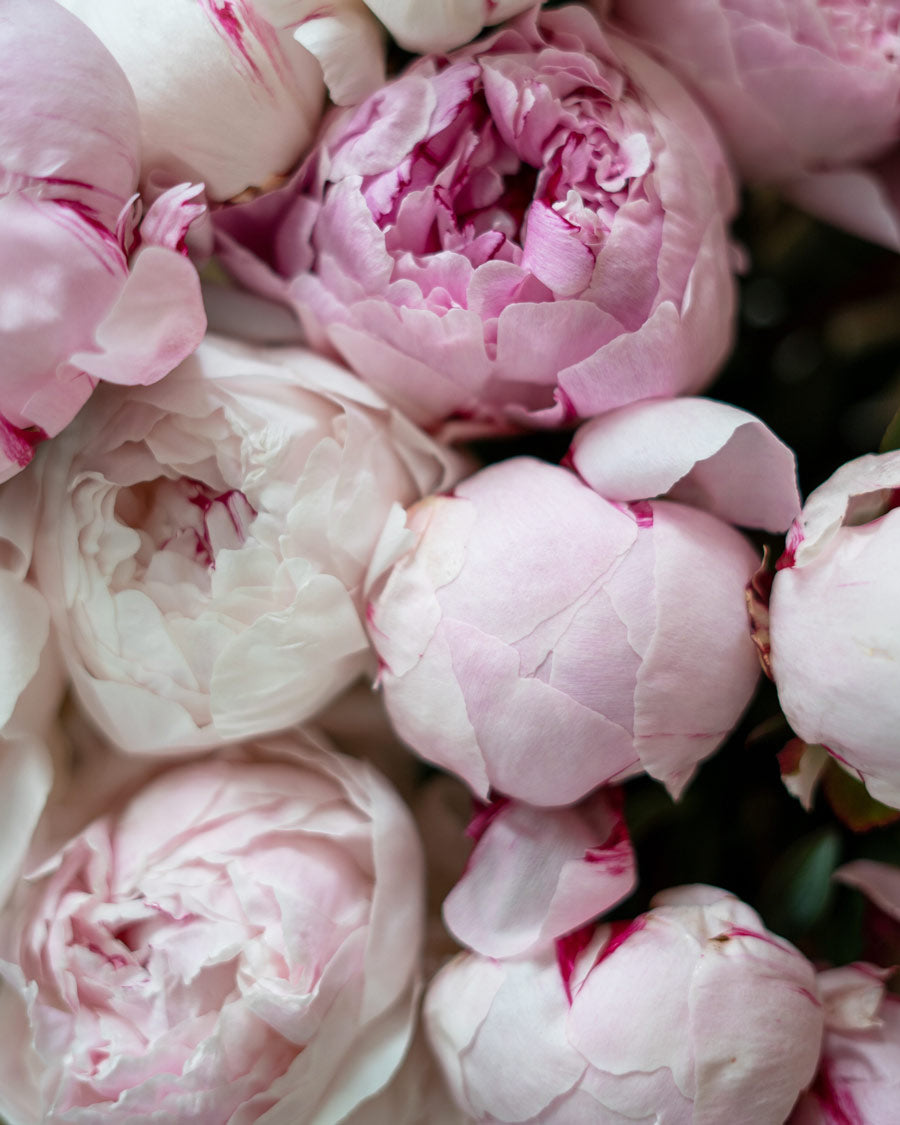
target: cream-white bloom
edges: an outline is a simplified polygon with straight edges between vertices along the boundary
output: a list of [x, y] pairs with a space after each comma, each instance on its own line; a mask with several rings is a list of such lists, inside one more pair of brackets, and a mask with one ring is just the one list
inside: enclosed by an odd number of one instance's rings
[[60, 0], [100, 38], [123, 69], [136, 94], [141, 121], [143, 174], [158, 170], [179, 179], [204, 180], [211, 198], [227, 199], [249, 187], [259, 187], [291, 169], [311, 141], [324, 107], [326, 89], [339, 104], [352, 104], [376, 88], [384, 77], [384, 46], [376, 22], [360, 0], [129, 0]]
[[365, 0], [368, 6], [388, 28], [395, 39], [404, 47], [415, 52], [445, 51], [461, 45], [475, 38], [487, 25], [495, 25], [516, 15], [535, 4], [535, 0]]
[[275, 730], [308, 718], [370, 665], [369, 649], [360, 616], [368, 582], [409, 543], [402, 506], [447, 483], [451, 462], [439, 447], [343, 369], [302, 349], [262, 349], [210, 339], [164, 382], [147, 388], [109, 389], [54, 444], [37, 467], [43, 474], [42, 515], [35, 551], [38, 580], [59, 626], [62, 647], [79, 697], [95, 721], [125, 750], [147, 752], [198, 749]]

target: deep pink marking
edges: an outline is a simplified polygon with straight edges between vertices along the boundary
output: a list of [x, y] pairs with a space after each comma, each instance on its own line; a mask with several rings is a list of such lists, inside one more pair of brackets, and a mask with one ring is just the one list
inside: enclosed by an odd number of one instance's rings
[[197, 540], [196, 554], [205, 560], [207, 566], [215, 568], [215, 555], [208, 527], [208, 516], [214, 505], [219, 503], [224, 506], [235, 532], [242, 541], [246, 538], [246, 524], [237, 511], [235, 506], [238, 500], [245, 506], [252, 520], [257, 514], [242, 492], [236, 489], [230, 489], [218, 494], [212, 494], [208, 487], [201, 482], [193, 482], [196, 486], [196, 491], [187, 497], [188, 501], [203, 513], [203, 531], [193, 529]]
[[562, 978], [568, 1000], [572, 1003], [571, 980], [576, 962], [583, 951], [590, 943], [594, 936], [596, 928], [593, 923], [589, 923], [584, 926], [556, 940], [556, 951], [558, 967]]
[[563, 408], [563, 425], [578, 418], [579, 414], [570, 397], [561, 387], [557, 387], [554, 391], [554, 399]]
[[644, 928], [647, 920], [647, 915], [640, 915], [636, 919], [619, 921], [610, 923], [611, 933], [610, 939], [600, 952], [595, 962], [595, 966], [599, 964], [606, 959], [630, 937]]
[[799, 522], [795, 520], [790, 529], [787, 536], [785, 549], [775, 565], [776, 571], [793, 567], [795, 563], [795, 557], [797, 549], [803, 541], [805, 537]]
[[632, 515], [639, 527], [648, 528], [653, 526], [653, 511], [652, 504], [648, 501], [642, 500], [640, 501], [631, 502], [626, 505], [627, 511]]
[[473, 816], [466, 830], [465, 834], [477, 844], [499, 813], [510, 804], [510, 798], [502, 796], [492, 799], [488, 804], [473, 798]]
[[37, 426], [20, 429], [0, 414], [0, 450], [9, 461], [24, 467], [32, 460], [36, 446], [48, 437], [45, 431]]
[[254, 78], [262, 82], [262, 75], [245, 42], [245, 26], [240, 17], [234, 10], [234, 4], [229, 0], [201, 0], [207, 15], [232, 48], [244, 61]]
[[842, 1089], [830, 1074], [827, 1064], [823, 1063], [813, 1086], [811, 1092], [827, 1115], [828, 1125], [867, 1125], [858, 1109], [855, 1100], [846, 1086]]

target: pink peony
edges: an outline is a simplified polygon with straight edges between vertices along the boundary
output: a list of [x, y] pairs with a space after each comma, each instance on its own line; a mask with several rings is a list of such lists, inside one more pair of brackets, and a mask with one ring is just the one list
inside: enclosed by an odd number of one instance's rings
[[720, 128], [744, 175], [751, 180], [779, 183], [801, 205], [857, 233], [900, 248], [898, 211], [878, 171], [864, 164], [882, 156], [900, 140], [900, 4], [895, 0], [676, 0], [592, 0], [650, 47], [701, 97]]
[[[430, 498], [411, 508], [408, 524], [417, 537], [416, 548], [396, 564], [369, 607], [368, 619], [389, 714], [401, 736], [424, 757], [460, 775], [483, 800], [491, 788], [536, 806], [573, 803], [598, 786], [645, 770], [678, 794], [703, 758], [712, 753], [737, 722], [755, 687], [759, 670], [745, 610], [745, 587], [758, 562], [756, 551], [723, 517], [784, 528], [799, 509], [792, 454], [757, 420], [740, 410], [701, 400], [674, 400], [634, 405], [590, 423], [576, 436], [570, 459], [585, 480], [564, 469], [521, 457], [479, 471], [448, 495]], [[646, 499], [670, 491], [691, 503]], [[743, 464], [740, 473], [730, 471], [736, 457]]]
[[368, 667], [371, 659], [362, 617], [368, 582], [409, 543], [402, 507], [450, 481], [451, 463], [440, 448], [351, 375], [327, 360], [300, 349], [261, 349], [210, 338], [163, 383], [125, 393], [109, 387], [35, 466], [42, 480], [41, 524], [35, 549], [38, 582], [50, 603], [75, 690], [95, 721], [125, 750], [147, 752], [198, 749], [279, 729], [308, 718]]
[[218, 217], [224, 258], [246, 283], [297, 308], [313, 346], [332, 350], [419, 423], [432, 425], [454, 417], [490, 430], [523, 424], [555, 426], [645, 397], [694, 391], [707, 383], [731, 345], [734, 294], [726, 226], [734, 205], [732, 184], [718, 143], [703, 115], [676, 81], [632, 45], [603, 31], [593, 16], [582, 7], [524, 14], [495, 35], [447, 57], [425, 57], [355, 110], [334, 114], [307, 162], [290, 185], [255, 204], [223, 211]]
[[378, 86], [384, 79], [384, 47], [377, 25], [362, 0], [127, 0], [59, 0], [103, 41], [124, 71], [135, 92], [139, 114], [144, 176], [160, 171], [170, 176], [204, 181], [211, 199], [227, 199], [247, 189], [261, 187], [290, 171], [315, 134], [324, 106], [325, 86], [339, 104], [352, 104]]
[[814, 969], [795, 948], [768, 932], [754, 911], [725, 892], [709, 887], [683, 887], [655, 897], [653, 909], [633, 921], [590, 928], [526, 957], [501, 962], [472, 954], [459, 957], [440, 972], [427, 993], [425, 1011], [430, 1039], [459, 1105], [478, 1122], [553, 1125], [624, 1125], [641, 1120], [675, 1125], [782, 1125], [801, 1091], [808, 1086], [816, 1070], [823, 1030], [823, 1015]]
[[402, 1058], [412, 1031], [422, 923], [421, 855], [407, 809], [371, 767], [338, 756], [296, 735], [245, 748], [229, 757], [166, 771], [126, 798], [122, 794], [24, 882], [3, 923], [0, 1004], [6, 1044], [0, 1060], [0, 1110], [12, 1125], [164, 1122], [168, 1125], [337, 1122], [388, 1082]]
[[897, 738], [900, 710], [896, 669], [900, 654], [900, 583], [896, 563], [900, 542], [900, 513], [894, 507], [900, 482], [900, 453], [865, 456], [847, 464], [810, 495], [788, 539], [788, 548], [773, 582], [770, 605], [771, 667], [784, 713], [796, 733], [808, 744], [821, 744], [863, 781], [874, 798], [900, 809], [900, 749]]
[[206, 325], [196, 271], [181, 251], [188, 226], [204, 209], [193, 199], [200, 189], [182, 185], [159, 196], [138, 225], [141, 207], [135, 196], [140, 160], [137, 111], [133, 93], [120, 69], [96, 37], [52, 0], [5, 0], [0, 16], [0, 329], [3, 334], [3, 363], [0, 375], [0, 481], [13, 475], [32, 459], [35, 444], [58, 433], [83, 405], [99, 379], [142, 385], [160, 379], [199, 343]]
[[792, 1125], [895, 1125], [900, 1098], [900, 997], [884, 994], [883, 979], [888, 973], [860, 964], [819, 973], [819, 984], [825, 1007], [826, 1032], [818, 1072], [813, 1086], [801, 1099], [788, 1121]]

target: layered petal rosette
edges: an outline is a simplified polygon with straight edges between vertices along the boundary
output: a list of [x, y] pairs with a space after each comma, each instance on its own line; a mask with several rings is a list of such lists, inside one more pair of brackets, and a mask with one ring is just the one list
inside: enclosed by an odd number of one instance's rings
[[450, 417], [487, 430], [525, 424], [552, 426], [648, 397], [698, 390], [709, 380], [732, 342], [733, 286], [726, 226], [735, 200], [721, 149], [707, 121], [679, 84], [634, 46], [605, 32], [586, 9], [525, 13], [495, 35], [449, 56], [426, 57], [355, 109], [334, 114], [295, 180], [274, 196], [219, 214], [223, 255], [243, 281], [296, 307], [314, 346], [332, 350], [418, 422], [432, 426]]
[[441, 449], [342, 368], [301, 349], [257, 349], [210, 339], [163, 383], [127, 395], [110, 388], [42, 462], [43, 506], [35, 557], [39, 584], [49, 599], [76, 691], [92, 716], [123, 749], [147, 752], [204, 747], [284, 727], [308, 717], [368, 667], [369, 648], [361, 618], [367, 578], [409, 542], [401, 506], [446, 483], [449, 463]]
[[0, 326], [4, 342], [0, 371], [0, 481], [9, 478], [30, 461], [37, 443], [56, 434], [73, 418], [100, 379], [129, 384], [148, 384], [161, 378], [200, 342], [205, 326], [198, 277], [183, 252], [186, 231], [205, 209], [195, 200], [200, 188], [181, 185], [160, 195], [141, 219], [141, 202], [136, 196], [140, 159], [138, 115], [133, 93], [118, 65], [92, 33], [52, 0], [6, 0], [0, 13]]
[[384, 47], [377, 23], [360, 0], [131, 0], [59, 0], [102, 39], [124, 71], [135, 92], [139, 114], [143, 172], [204, 181], [211, 199], [227, 199], [247, 189], [260, 188], [289, 172], [314, 137], [324, 106], [326, 89], [339, 104], [352, 104], [380, 84], [384, 76]]
[[900, 478], [900, 452], [863, 457], [844, 465], [809, 497], [788, 538], [788, 546], [773, 582], [770, 603], [771, 667], [784, 713], [796, 733], [808, 744], [820, 744], [862, 780], [874, 798], [900, 809], [900, 746], [897, 739], [900, 710], [897, 665], [900, 655], [900, 583], [896, 563], [900, 542], [900, 515], [895, 507]]
[[425, 1012], [430, 1039], [459, 1105], [477, 1122], [558, 1125], [625, 1125], [640, 1120], [676, 1125], [783, 1125], [797, 1098], [814, 1078], [825, 1023], [814, 968], [793, 946], [768, 932], [755, 911], [725, 892], [709, 887], [685, 887], [656, 896], [651, 911], [631, 921], [588, 928], [526, 958], [499, 961], [473, 954], [460, 956], [439, 973], [427, 992]]
[[412, 1033], [423, 905], [420, 848], [407, 810], [376, 771], [295, 735], [243, 748], [240, 752], [163, 772], [131, 794], [122, 794], [24, 882], [3, 921], [0, 1002], [5, 1033], [0, 1108], [11, 1125], [54, 1123], [286, 1123], [337, 1122], [385, 1084], [399, 1065]]
[[[786, 527], [799, 508], [793, 456], [756, 418], [734, 408], [708, 401], [683, 399], [637, 404], [594, 420], [576, 434], [570, 460], [579, 473], [526, 458], [508, 460], [479, 471], [447, 495], [427, 498], [408, 513], [417, 547], [396, 564], [370, 605], [368, 619], [388, 711], [400, 735], [424, 757], [460, 775], [483, 800], [491, 789], [537, 806], [570, 804], [600, 785], [645, 771], [678, 794], [696, 769], [736, 725], [755, 687], [759, 670], [746, 613], [745, 588], [760, 559], [753, 547], [725, 518], [749, 526]], [[649, 500], [664, 493], [681, 499]]]
[[889, 187], [878, 169], [864, 166], [886, 154], [900, 139], [900, 4], [895, 0], [670, 0], [592, 0], [594, 6], [608, 11], [655, 52], [699, 95], [717, 122], [744, 175], [752, 180], [782, 184], [796, 202], [854, 232], [900, 249], [900, 219]]

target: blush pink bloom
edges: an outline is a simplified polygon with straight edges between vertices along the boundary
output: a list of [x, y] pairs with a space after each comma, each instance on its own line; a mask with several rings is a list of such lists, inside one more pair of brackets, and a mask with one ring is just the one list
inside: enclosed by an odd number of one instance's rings
[[485, 429], [558, 425], [648, 397], [695, 391], [709, 381], [731, 345], [734, 293], [726, 225], [734, 206], [733, 187], [719, 144], [703, 115], [676, 81], [632, 45], [604, 31], [587, 9], [576, 7], [524, 14], [495, 35], [447, 57], [426, 57], [358, 107], [331, 116], [315, 149], [292, 183], [272, 196], [218, 216], [224, 259], [246, 284], [297, 308], [314, 347], [330, 349], [422, 425], [455, 418]]
[[445, 51], [459, 46], [476, 37], [485, 26], [498, 24], [518, 14], [534, 4], [536, 0], [438, 0], [425, 3], [420, 0], [365, 0], [366, 4], [384, 24], [398, 43], [408, 50], [421, 54], [434, 51]]
[[163, 383], [137, 390], [107, 389], [34, 467], [41, 473], [43, 498], [35, 555], [38, 584], [49, 600], [75, 690], [93, 718], [123, 750], [145, 752], [198, 749], [286, 727], [311, 716], [370, 666], [371, 659], [362, 617], [368, 581], [410, 544], [402, 506], [449, 482], [452, 462], [440, 448], [345, 370], [301, 349], [261, 349], [210, 338]]
[[0, 1005], [6, 1042], [0, 1065], [0, 1108], [11, 1125], [166, 1122], [283, 1125], [342, 1120], [355, 1106], [385, 1085], [399, 1065], [411, 1037], [420, 950], [423, 903], [420, 848], [406, 807], [371, 767], [331, 753], [297, 735], [243, 748], [230, 756], [164, 772], [127, 798], [119, 797], [24, 882], [3, 921]]
[[819, 973], [819, 985], [825, 1006], [826, 1030], [818, 1073], [810, 1091], [803, 1096], [788, 1121], [792, 1125], [894, 1125], [900, 1100], [900, 997], [885, 994], [883, 980], [887, 973], [862, 964]]
[[770, 613], [772, 670], [783, 711], [794, 730], [806, 743], [822, 745], [863, 781], [873, 797], [895, 808], [900, 807], [900, 747], [897, 740], [900, 714], [896, 669], [900, 656], [900, 583], [896, 563], [900, 542], [900, 513], [894, 507], [900, 482], [900, 453], [866, 456], [846, 464], [810, 495], [788, 539], [788, 547], [772, 586]]
[[143, 175], [159, 172], [176, 179], [202, 180], [211, 199], [227, 199], [249, 188], [261, 188], [289, 172], [314, 137], [324, 106], [326, 89], [339, 104], [353, 104], [384, 80], [384, 45], [376, 23], [361, 0], [128, 0], [59, 0], [103, 41], [124, 71], [135, 92], [140, 119]]
[[[735, 725], [753, 693], [759, 671], [746, 613], [744, 588], [759, 562], [755, 549], [722, 517], [784, 528], [800, 508], [792, 454], [756, 419], [744, 412], [712, 402], [672, 400], [634, 405], [588, 424], [576, 437], [570, 458], [583, 480], [566, 469], [519, 457], [477, 472], [449, 495], [427, 498], [408, 513], [417, 547], [396, 564], [367, 611], [370, 634], [379, 657], [386, 704], [399, 735], [424, 757], [460, 775], [483, 800], [491, 789], [537, 806], [570, 804], [600, 785], [645, 771], [677, 794]], [[692, 503], [647, 499], [673, 490]], [[644, 418], [651, 458], [639, 440]], [[691, 436], [683, 436], [685, 414], [691, 418]], [[606, 450], [622, 451], [611, 466]], [[605, 498], [604, 478], [615, 499]], [[742, 471], [730, 471], [736, 455]]]
[[900, 248], [897, 212], [876, 171], [864, 165], [882, 156], [900, 140], [900, 6], [896, 0], [656, 0], [592, 0], [660, 56], [700, 96], [718, 124], [744, 175], [752, 180], [781, 184], [798, 203], [850, 230]]
[[5, 0], [0, 18], [0, 259], [0, 330], [4, 339], [0, 376], [0, 481], [9, 478], [30, 461], [36, 444], [58, 432], [73, 418], [100, 379], [129, 384], [148, 384], [161, 378], [199, 343], [205, 327], [198, 277], [181, 250], [188, 227], [204, 210], [193, 198], [200, 189], [182, 185], [161, 195], [142, 218], [136, 193], [140, 160], [137, 111], [132, 90], [112, 57], [87, 29], [51, 0]]
[[754, 911], [725, 892], [709, 887], [682, 887], [655, 897], [651, 911], [631, 921], [589, 928], [525, 958], [497, 961], [473, 954], [460, 956], [438, 974], [427, 992], [425, 1011], [429, 1036], [458, 1104], [478, 1122], [553, 1125], [625, 1125], [640, 1120], [674, 1125], [782, 1125], [800, 1093], [813, 1080], [825, 1022], [814, 968], [793, 946], [768, 932]]

